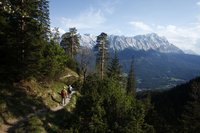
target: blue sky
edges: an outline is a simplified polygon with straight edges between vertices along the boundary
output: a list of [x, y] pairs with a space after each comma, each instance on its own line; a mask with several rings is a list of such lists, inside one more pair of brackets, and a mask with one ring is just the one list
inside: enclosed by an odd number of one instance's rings
[[199, 54], [200, 54], [200, 0], [50, 0], [50, 11], [51, 27], [59, 27], [61, 33], [68, 31], [69, 27], [76, 27], [79, 33], [90, 33], [98, 36], [101, 32], [105, 32], [109, 34], [132, 36], [140, 34], [145, 34], [154, 32], [161, 36], [165, 36], [169, 41], [180, 48], [184, 50], [192, 50]]

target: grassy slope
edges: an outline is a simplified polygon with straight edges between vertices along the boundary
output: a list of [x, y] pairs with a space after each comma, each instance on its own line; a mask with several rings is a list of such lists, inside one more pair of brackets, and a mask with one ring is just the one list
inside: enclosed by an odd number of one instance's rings
[[[61, 99], [59, 93], [63, 86], [70, 84], [68, 83], [72, 84], [78, 77], [78, 75], [74, 72], [69, 69], [66, 69], [62, 76], [60, 81], [42, 82], [37, 82], [37, 81], [33, 79], [28, 81], [21, 81], [20, 83], [16, 83], [12, 85], [8, 84], [4, 84], [0, 83], [0, 125], [7, 124], [9, 124], [9, 120], [12, 119], [21, 119], [25, 117], [38, 111], [38, 110], [54, 108], [54, 107], [58, 106]], [[37, 124], [40, 120], [35, 120], [37, 119], [31, 117], [30, 121], [36, 121]], [[74, 106], [73, 103], [71, 108], [70, 104], [69, 111]], [[66, 78], [65, 75], [69, 75]], [[1, 130], [1, 125], [0, 128]]]

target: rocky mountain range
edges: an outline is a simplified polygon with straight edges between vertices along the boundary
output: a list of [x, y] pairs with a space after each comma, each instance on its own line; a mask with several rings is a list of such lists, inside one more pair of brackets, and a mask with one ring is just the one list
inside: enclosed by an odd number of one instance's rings
[[[149, 34], [143, 35], [138, 35], [133, 37], [129, 37], [114, 35], [109, 35], [108, 38], [109, 44], [109, 48], [113, 50], [122, 51], [125, 49], [141, 50], [147, 51], [150, 50], [154, 50], [163, 53], [184, 53], [183, 51], [174, 45], [170, 43], [169, 42], [165, 37], [161, 37], [154, 33]], [[96, 43], [96, 36], [89, 34], [82, 34], [84, 35], [80, 35], [80, 42], [81, 46], [85, 46], [91, 48], [93, 48]]]
[[[200, 75], [200, 56], [196, 55], [186, 54], [180, 49], [168, 41], [165, 37], [161, 37], [154, 33], [149, 34], [133, 36], [134, 37], [129, 37], [113, 35], [108, 35], [109, 44], [110, 56], [113, 56], [112, 52], [116, 50], [118, 51], [119, 59], [123, 69], [122, 71], [125, 73], [128, 73], [131, 61], [134, 56], [134, 64], [135, 72], [137, 83], [137, 89], [153, 89], [170, 88], [177, 85], [185, 82]], [[89, 34], [80, 35], [80, 43], [82, 47], [87, 47], [92, 50], [96, 43], [96, 36]]]

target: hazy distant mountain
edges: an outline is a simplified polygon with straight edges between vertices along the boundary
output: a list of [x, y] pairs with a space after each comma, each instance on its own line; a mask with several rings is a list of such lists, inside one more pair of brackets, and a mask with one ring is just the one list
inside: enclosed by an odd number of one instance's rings
[[[137, 81], [137, 87], [141, 89], [167, 88], [169, 88], [176, 85], [187, 81], [197, 76], [200, 76], [200, 56], [184, 54], [184, 52], [169, 42], [165, 37], [161, 37], [154, 33], [150, 34], [144, 35], [139, 35], [132, 37], [130, 37], [111, 35], [108, 36], [110, 47], [109, 45], [111, 56], [114, 49], [118, 51], [120, 62], [123, 67], [123, 72], [128, 72], [130, 66], [131, 60], [134, 57], [135, 72]], [[89, 34], [85, 34], [80, 36], [80, 42], [81, 46], [90, 48], [92, 50], [96, 43], [96, 36]]]
[[[167, 39], [163, 37], [161, 37], [154, 33], [150, 33], [152, 34], [142, 35], [138, 35], [133, 37], [129, 37], [113, 35], [109, 35], [108, 38], [110, 46], [108, 47], [111, 49], [121, 51], [128, 48], [128, 49], [139, 50], [145, 50], [143, 51], [154, 50], [163, 53], [183, 53], [183, 51], [175, 46], [173, 44], [169, 43]], [[80, 42], [81, 46], [86, 46], [92, 48], [93, 48], [96, 43], [96, 36], [89, 34], [84, 34], [80, 36]]]

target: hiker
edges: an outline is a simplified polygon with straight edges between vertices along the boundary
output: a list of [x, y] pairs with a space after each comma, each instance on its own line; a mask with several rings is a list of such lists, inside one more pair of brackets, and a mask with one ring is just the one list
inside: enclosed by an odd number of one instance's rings
[[61, 100], [61, 102], [63, 106], [66, 104], [67, 91], [64, 89], [66, 89], [65, 85], [61, 91], [62, 102]]
[[69, 99], [71, 97], [71, 93], [73, 90], [72, 86], [70, 85], [69, 85], [68, 89], [68, 93]]

